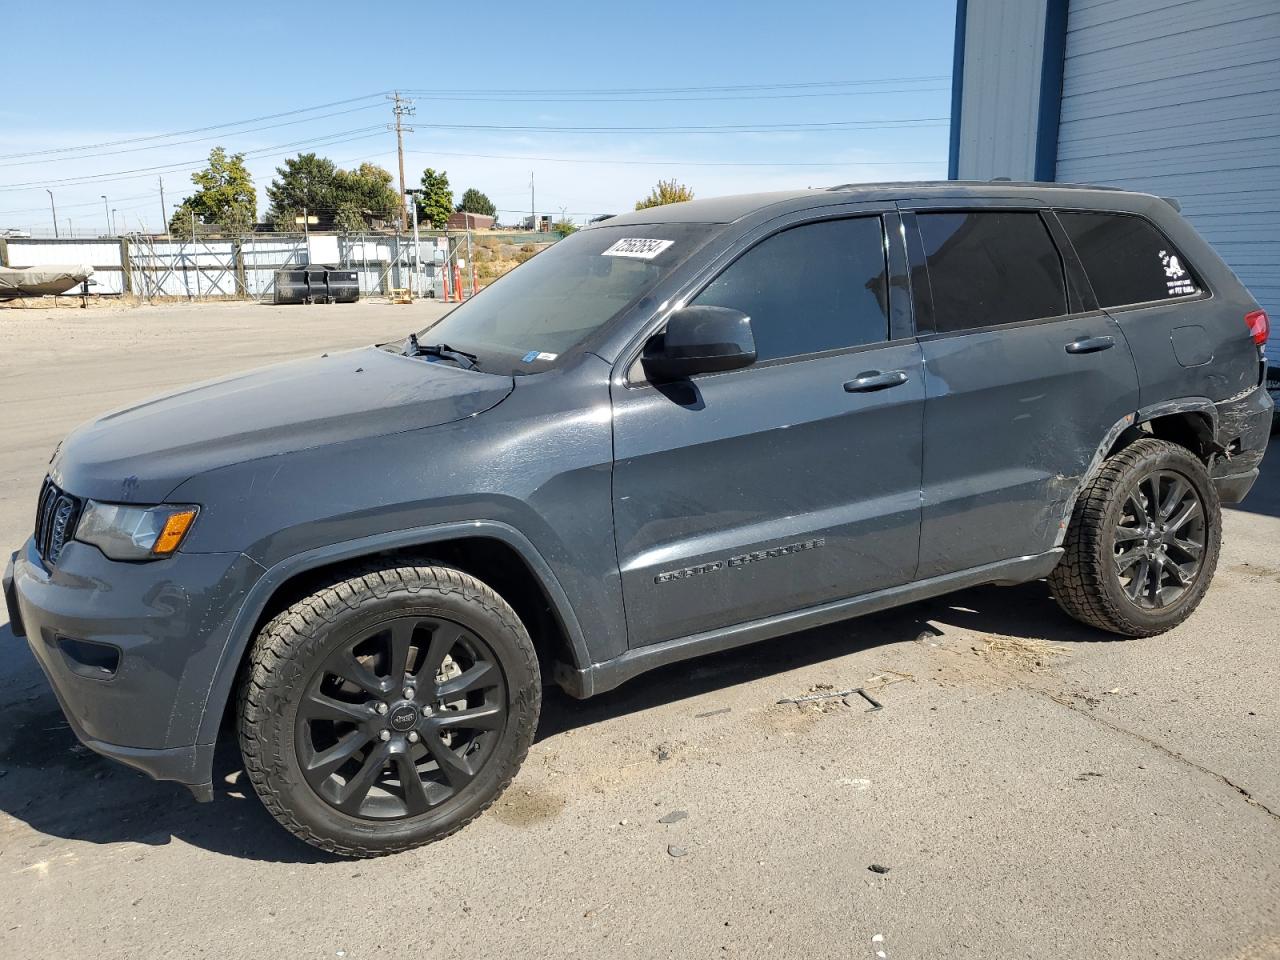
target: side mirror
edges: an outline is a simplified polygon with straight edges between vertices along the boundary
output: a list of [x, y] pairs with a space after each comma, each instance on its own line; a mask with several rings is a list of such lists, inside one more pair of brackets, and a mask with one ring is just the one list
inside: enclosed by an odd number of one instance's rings
[[749, 316], [737, 310], [715, 306], [688, 306], [675, 311], [669, 316], [665, 332], [655, 335], [646, 345], [641, 360], [646, 373], [652, 381], [683, 379], [697, 374], [730, 370], [747, 366], [756, 361], [757, 354]]

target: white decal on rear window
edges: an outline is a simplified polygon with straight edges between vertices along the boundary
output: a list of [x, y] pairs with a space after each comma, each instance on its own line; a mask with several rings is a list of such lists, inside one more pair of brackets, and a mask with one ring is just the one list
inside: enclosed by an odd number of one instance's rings
[[1166, 277], [1167, 292], [1169, 296], [1192, 294], [1196, 292], [1195, 284], [1181, 264], [1177, 255], [1161, 250], [1160, 257]]
[[674, 241], [668, 240], [633, 238], [623, 238], [614, 243], [611, 247], [603, 251], [601, 255], [651, 260], [673, 245]]

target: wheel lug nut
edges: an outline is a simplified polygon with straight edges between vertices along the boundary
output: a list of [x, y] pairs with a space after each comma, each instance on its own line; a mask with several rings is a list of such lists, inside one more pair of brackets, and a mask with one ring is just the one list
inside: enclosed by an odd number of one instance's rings
[[422, 713], [424, 717], [430, 717], [433, 713], [433, 708], [429, 705], [427, 705], [422, 708]]
[[385, 729], [379, 732], [379, 740], [383, 742], [389, 741], [391, 735], [389, 731]]
[[417, 743], [419, 739], [419, 734], [415, 731], [410, 731], [407, 736], [407, 740], [411, 743]]
[[405, 699], [414, 699], [415, 691], [413, 687], [406, 687], [403, 691], [403, 695]]
[[388, 706], [385, 702], [380, 702], [375, 706], [375, 711], [380, 715], [385, 715], [388, 711]]

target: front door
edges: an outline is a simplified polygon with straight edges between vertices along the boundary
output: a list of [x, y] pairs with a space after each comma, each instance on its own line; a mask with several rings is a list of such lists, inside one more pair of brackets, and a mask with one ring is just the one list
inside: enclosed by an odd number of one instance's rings
[[877, 215], [804, 222], [778, 230], [751, 245], [690, 300], [694, 303], [733, 307], [751, 316], [759, 360], [750, 367], [667, 385], [645, 383], [639, 364], [614, 389], [614, 518], [631, 646], [683, 637], [908, 582], [914, 577], [918, 551], [923, 386], [920, 347], [909, 334], [890, 340], [891, 299], [904, 295], [891, 281], [883, 219]]

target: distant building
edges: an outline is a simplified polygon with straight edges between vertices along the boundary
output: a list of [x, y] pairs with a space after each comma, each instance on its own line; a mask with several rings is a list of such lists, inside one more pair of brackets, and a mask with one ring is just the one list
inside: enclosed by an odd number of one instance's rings
[[447, 228], [453, 230], [480, 230], [493, 228], [495, 221], [495, 217], [475, 213], [463, 212], [455, 212], [448, 217]]

